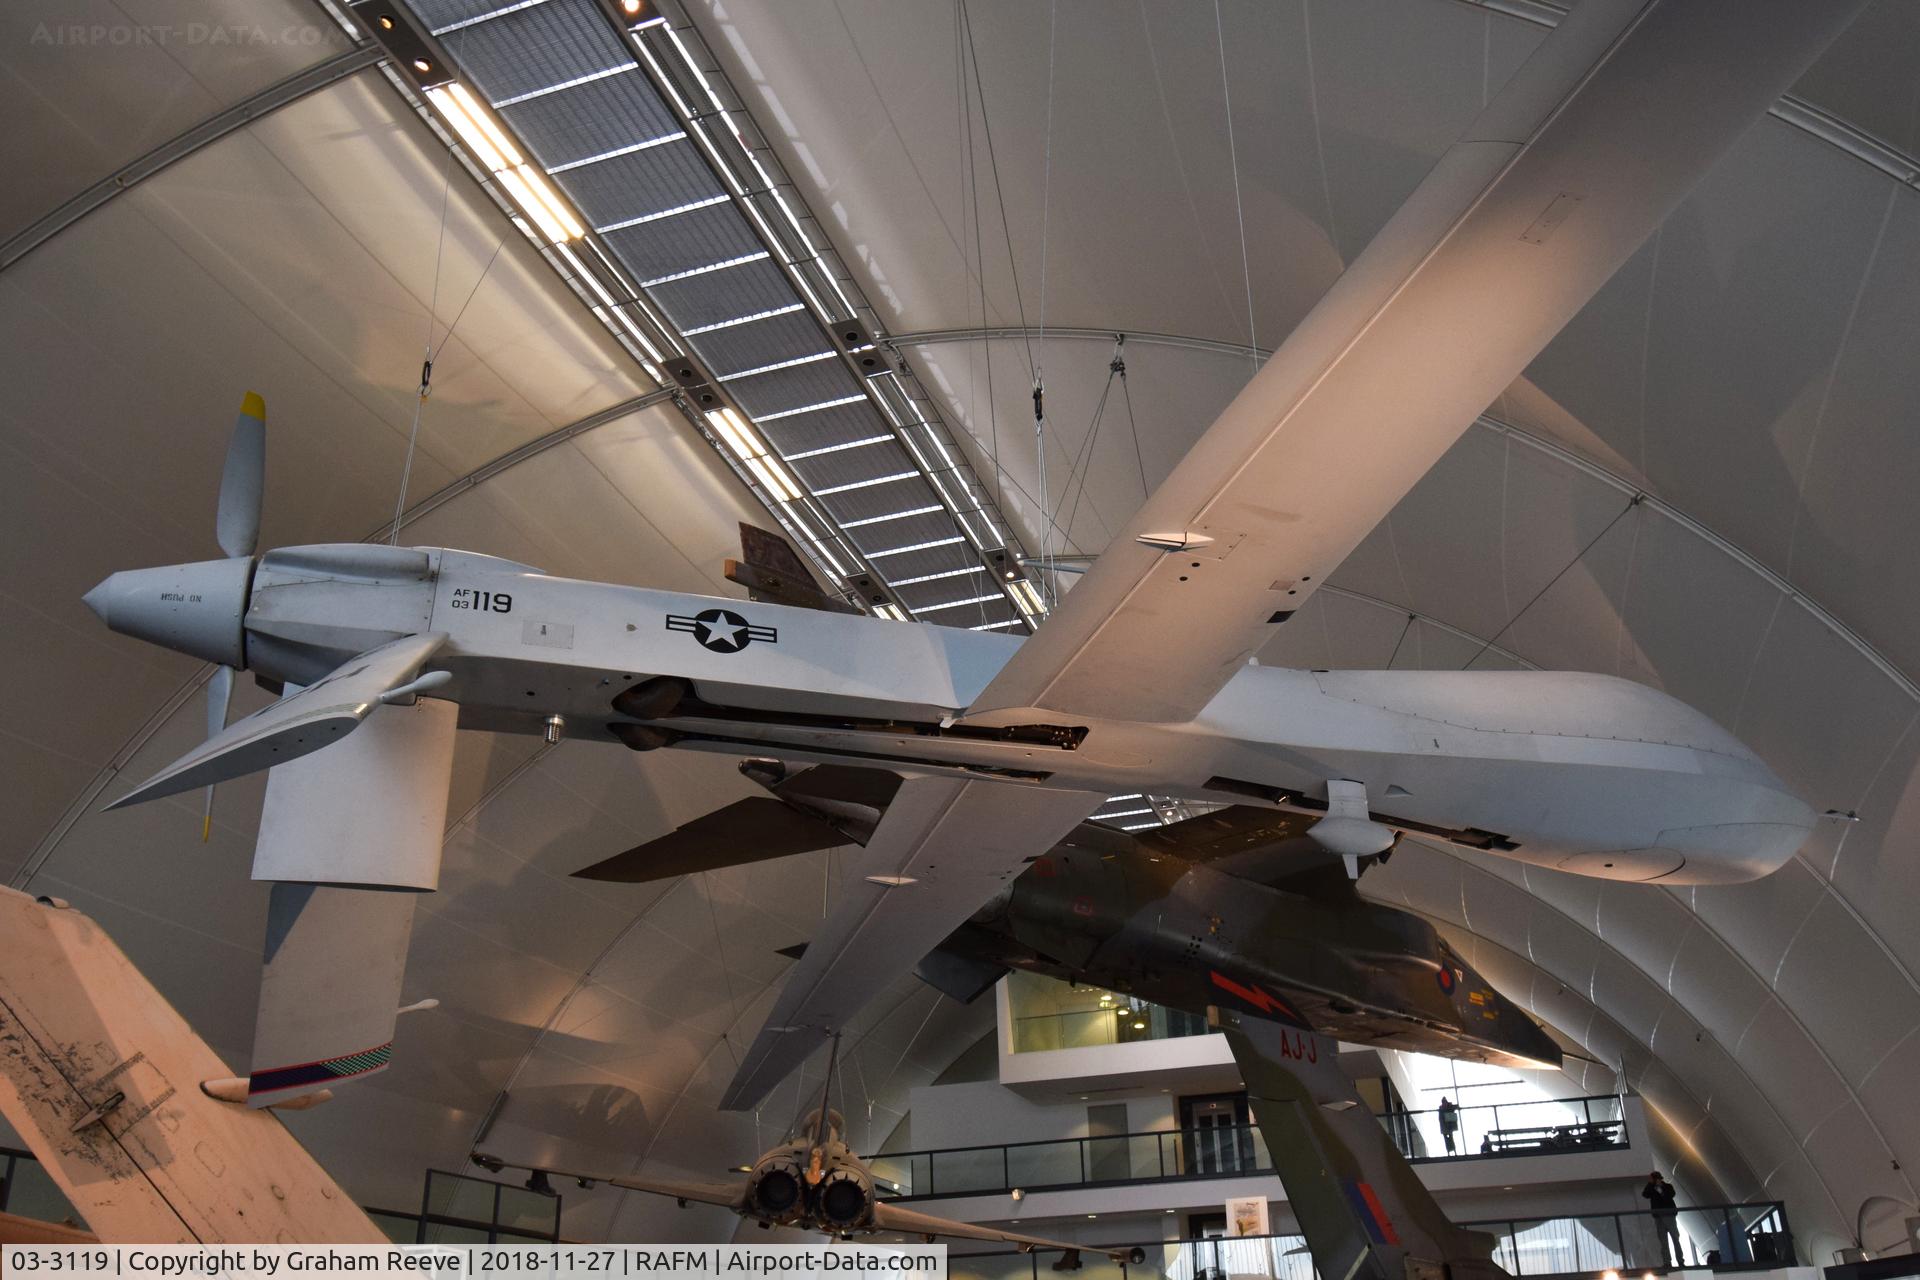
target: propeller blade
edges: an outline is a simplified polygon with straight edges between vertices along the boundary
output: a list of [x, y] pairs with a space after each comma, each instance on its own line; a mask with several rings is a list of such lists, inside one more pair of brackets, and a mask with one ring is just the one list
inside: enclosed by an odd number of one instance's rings
[[[233, 685], [234, 669], [221, 665], [214, 672], [207, 684], [206, 694], [207, 738], [212, 739], [226, 728]], [[211, 815], [213, 810], [215, 786], [211, 784], [206, 787], [203, 815], [202, 843], [210, 842]]]
[[256, 548], [260, 529], [266, 446], [264, 400], [259, 394], [251, 391], [245, 394], [225, 461], [217, 513], [216, 532], [219, 546], [228, 557], [252, 556]]
[[233, 685], [234, 671], [231, 667], [219, 666], [207, 682], [207, 737], [211, 739], [226, 728]]

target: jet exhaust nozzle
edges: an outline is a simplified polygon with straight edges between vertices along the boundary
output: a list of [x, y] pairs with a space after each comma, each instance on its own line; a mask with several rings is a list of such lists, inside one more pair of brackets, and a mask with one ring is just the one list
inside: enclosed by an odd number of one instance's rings
[[789, 1226], [803, 1218], [806, 1208], [801, 1171], [797, 1163], [789, 1159], [777, 1159], [762, 1163], [753, 1173], [744, 1200], [749, 1211], [763, 1220]]
[[222, 666], [245, 668], [245, 617], [254, 562], [249, 556], [115, 572], [84, 595], [83, 601], [111, 630]]
[[824, 1225], [835, 1230], [849, 1230], [863, 1225], [871, 1213], [872, 1191], [865, 1179], [859, 1176], [855, 1170], [844, 1166], [833, 1171], [820, 1185], [815, 1196], [818, 1216]]

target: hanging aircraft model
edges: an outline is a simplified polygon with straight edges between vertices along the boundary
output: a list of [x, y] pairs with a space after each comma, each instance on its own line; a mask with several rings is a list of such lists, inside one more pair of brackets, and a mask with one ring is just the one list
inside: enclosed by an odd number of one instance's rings
[[[1526, 1014], [1495, 990], [1419, 916], [1359, 897], [1355, 876], [1312, 835], [1318, 818], [1255, 807], [1234, 806], [1135, 833], [1084, 820], [917, 962], [917, 976], [954, 1000], [970, 1002], [1015, 968], [1103, 988], [1204, 1017], [1208, 1007], [1232, 1000], [1345, 1043], [1450, 1056], [1518, 1068], [1558, 1067], [1562, 1051]], [[573, 875], [601, 881], [646, 882], [869, 841], [904, 783], [887, 771], [824, 764], [790, 773], [777, 759], [744, 761], [741, 771], [770, 793], [736, 802]], [[1354, 869], [1362, 874], [1383, 855], [1368, 855]]]
[[[749, 1107], [924, 955], [1116, 792], [1144, 792], [1265, 807], [1322, 818], [1309, 835], [1356, 862], [1409, 829], [1509, 858], [1604, 878], [1678, 884], [1751, 880], [1783, 864], [1811, 830], [1815, 814], [1736, 738], [1662, 692], [1597, 675], [1532, 672], [1298, 672], [1249, 664], [1345, 557], [1666, 216], [1704, 171], [1803, 71], [1860, 7], [1793, 0], [1585, 0], [1549, 35], [1029, 640], [550, 577], [528, 566], [457, 550], [340, 544], [279, 548], [255, 559], [261, 470], [247, 433], [238, 437], [221, 496], [221, 560], [115, 573], [85, 597], [110, 628], [253, 675], [284, 698], [229, 727], [114, 803], [123, 806], [272, 767], [253, 875], [277, 884], [261, 1019], [301, 994], [299, 1016], [277, 1017], [271, 1055], [257, 1041], [251, 1103], [265, 1106], [386, 1062], [410, 895], [435, 886], [454, 728], [613, 737], [639, 750], [667, 746], [888, 767], [909, 775], [843, 880], [834, 911], [795, 968], [724, 1101]], [[353, 953], [365, 979], [293, 965], [300, 928], [322, 901], [349, 920], [380, 910], [379, 944]], [[364, 996], [365, 1009], [333, 1017], [344, 991]]]
[[[844, 1141], [844, 1118], [829, 1106], [835, 1065], [830, 1057], [819, 1106], [806, 1117], [798, 1136], [764, 1153], [739, 1181], [721, 1183], [582, 1173], [545, 1166], [524, 1165], [476, 1151], [471, 1160], [492, 1172], [514, 1167], [588, 1184], [600, 1183], [672, 1198], [685, 1207], [690, 1201], [724, 1207], [765, 1228], [779, 1226], [819, 1232], [842, 1239], [884, 1233], [914, 1236], [930, 1242], [942, 1236], [1015, 1245], [1025, 1254], [1037, 1249], [1061, 1251], [1053, 1270], [1078, 1270], [1083, 1246], [920, 1213], [880, 1198], [872, 1173]], [[1140, 1248], [1087, 1248], [1122, 1266], [1145, 1260]]]
[[[1455, 1227], [1398, 1150], [1339, 1064], [1342, 1043], [1430, 1053], [1519, 1068], [1557, 1067], [1562, 1052], [1543, 1030], [1481, 977], [1422, 918], [1359, 897], [1356, 880], [1390, 853], [1363, 856], [1350, 868], [1312, 836], [1321, 818], [1236, 805], [1138, 833], [1084, 821], [918, 962], [917, 976], [954, 1000], [972, 1001], [1014, 967], [1093, 985], [1203, 1016], [1225, 1036], [1290, 1206], [1321, 1273], [1373, 1280], [1442, 1273], [1457, 1280], [1504, 1275], [1490, 1260], [1493, 1238]], [[869, 841], [903, 782], [885, 771], [826, 764], [791, 773], [776, 759], [744, 761], [741, 771], [771, 794], [744, 799], [573, 874], [602, 881], [644, 882]]]

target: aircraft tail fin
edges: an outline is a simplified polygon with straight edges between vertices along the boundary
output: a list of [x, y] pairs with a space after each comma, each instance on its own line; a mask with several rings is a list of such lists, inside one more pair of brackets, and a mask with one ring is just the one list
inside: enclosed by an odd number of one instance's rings
[[63, 903], [0, 889], [0, 1022], [10, 1052], [0, 1058], [0, 1108], [97, 1237], [109, 1240], [212, 1244], [295, 1240], [313, 1243], [385, 1243], [385, 1236], [273, 1116], [218, 1100], [201, 1086], [230, 1076], [230, 1070], [93, 920]]
[[787, 539], [779, 534], [741, 521], [739, 528], [742, 551], [741, 560], [725, 560], [723, 576], [747, 589], [750, 600], [833, 612], [856, 613], [860, 611], [846, 601], [822, 591], [801, 556]]
[[1417, 1275], [1451, 1280], [1489, 1280], [1506, 1274], [1491, 1262], [1492, 1237], [1455, 1227], [1401, 1154], [1338, 1064], [1338, 1042], [1309, 1030], [1229, 1009], [1211, 1008], [1208, 1020], [1225, 1034], [1247, 1089], [1250, 1105], [1320, 1274], [1362, 1280], [1403, 1280]]
[[254, 1107], [277, 1105], [385, 1069], [391, 1058], [416, 897], [438, 887], [457, 715], [451, 702], [423, 699], [412, 705], [384, 706], [343, 742], [270, 770], [252, 876], [272, 886], [247, 1104]]
[[404, 890], [350, 888], [317, 884], [277, 883], [271, 887], [267, 938], [246, 1101], [253, 1108], [277, 1105], [385, 1070], [391, 1062], [407, 950], [417, 895]]

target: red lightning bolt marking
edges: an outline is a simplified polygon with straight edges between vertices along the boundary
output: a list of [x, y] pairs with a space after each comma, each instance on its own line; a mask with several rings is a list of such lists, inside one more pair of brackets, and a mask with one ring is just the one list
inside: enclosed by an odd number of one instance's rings
[[1257, 986], [1250, 987], [1239, 983], [1215, 971], [1210, 971], [1210, 977], [1214, 985], [1269, 1015], [1277, 1015], [1302, 1027], [1308, 1026], [1290, 1004]]

